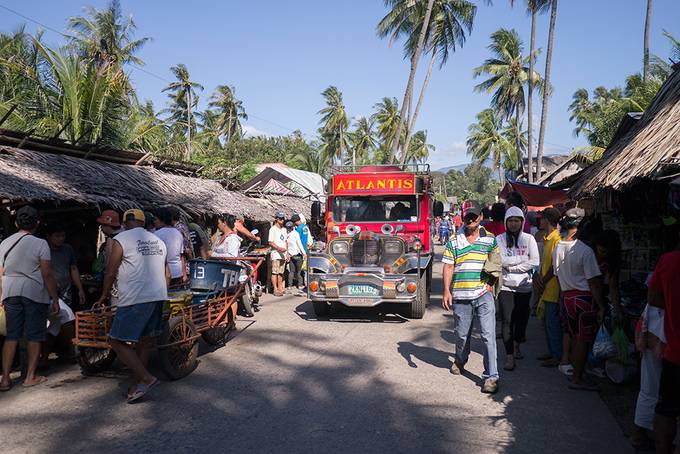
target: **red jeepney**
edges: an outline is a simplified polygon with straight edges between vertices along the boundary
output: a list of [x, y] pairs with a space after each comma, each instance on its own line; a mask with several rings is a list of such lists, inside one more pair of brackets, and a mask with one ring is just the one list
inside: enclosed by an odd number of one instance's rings
[[[373, 307], [384, 304], [397, 305], [396, 310], [411, 318], [422, 318], [429, 298], [434, 252], [432, 225], [434, 216], [441, 215], [442, 203], [434, 201], [428, 164], [401, 167], [391, 165], [338, 168], [328, 183], [326, 211], [322, 221], [325, 225], [326, 245], [323, 251], [310, 251], [308, 263], [308, 294], [317, 316], [327, 316], [332, 303], [353, 307]], [[313, 217], [320, 216], [320, 204], [313, 206]]]

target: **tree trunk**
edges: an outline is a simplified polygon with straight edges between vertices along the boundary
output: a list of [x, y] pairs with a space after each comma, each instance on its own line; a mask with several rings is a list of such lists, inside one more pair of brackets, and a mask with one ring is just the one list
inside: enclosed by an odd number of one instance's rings
[[644, 43], [643, 66], [643, 82], [647, 82], [649, 73], [649, 38], [651, 21], [652, 9], [652, 0], [647, 0], [647, 8], [645, 25], [644, 34]]
[[428, 86], [430, 77], [436, 60], [436, 52], [433, 47], [432, 55], [429, 67], [420, 92], [418, 102], [414, 111], [413, 116], [407, 126], [407, 132], [406, 139], [404, 145], [404, 150], [408, 151], [412, 137], [415, 126], [416, 121], [424, 98], [424, 94]]
[[192, 152], [191, 139], [191, 88], [187, 92], [187, 112], [188, 126], [187, 141], [188, 139], [187, 146], [187, 160], [191, 159]]
[[504, 186], [504, 177], [501, 163], [499, 161], [498, 165], [499, 181], [501, 188], [501, 190]]
[[518, 161], [517, 165], [520, 171], [522, 170], [523, 166], [523, 157], [521, 149], [521, 130], [520, 123], [521, 115], [519, 107], [519, 103], [516, 108], [516, 116], [515, 114], [516, 120], [515, 131], [516, 137], [515, 142], [516, 140], [516, 154]]
[[537, 154], [536, 175], [537, 180], [541, 178], [542, 161], [543, 153], [545, 131], [547, 122], [548, 106], [548, 100], [551, 94], [552, 90], [550, 82], [550, 74], [553, 49], [556, 17], [558, 0], [552, 0], [549, 34], [544, 79], [544, 86], [541, 121]]
[[528, 169], [528, 182], [533, 184], [533, 157], [532, 155], [533, 147], [533, 85], [532, 78], [534, 71], [535, 36], [536, 32], [536, 11], [535, 8], [532, 10], [531, 23], [530, 52], [528, 93], [527, 105], [528, 111], [528, 142], [527, 147]]
[[[429, 26], [430, 19], [435, 0], [428, 0], [427, 8], [420, 34], [417, 47], [411, 60], [411, 68], [402, 106], [396, 134], [391, 147], [391, 160], [393, 162], [399, 147], [400, 138], [403, 127], [404, 120], [406, 116], [409, 101], [412, 97], [414, 81], [418, 64], [425, 42], [426, 33]], [[401, 164], [405, 164], [406, 157], [407, 153], [402, 149]]]

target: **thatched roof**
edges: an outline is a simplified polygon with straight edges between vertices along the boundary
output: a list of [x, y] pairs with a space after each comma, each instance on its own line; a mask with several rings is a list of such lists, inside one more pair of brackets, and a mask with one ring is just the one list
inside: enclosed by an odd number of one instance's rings
[[575, 198], [593, 195], [597, 192], [606, 188], [620, 190], [645, 178], [654, 178], [663, 174], [672, 162], [677, 162], [680, 158], [680, 69], [676, 69], [662, 86], [650, 105], [634, 126], [618, 140], [609, 146], [601, 159], [582, 171], [578, 179], [570, 190], [570, 195]]
[[191, 214], [231, 213], [256, 221], [270, 220], [277, 209], [289, 215], [301, 212], [309, 215], [311, 202], [293, 197], [253, 198], [239, 192], [225, 190], [218, 181], [167, 173], [150, 166], [139, 166], [79, 158], [66, 155], [41, 152], [0, 145], [0, 201], [23, 202], [36, 202], [73, 203], [114, 208], [121, 210], [133, 207], [151, 209], [164, 205], [176, 205]]

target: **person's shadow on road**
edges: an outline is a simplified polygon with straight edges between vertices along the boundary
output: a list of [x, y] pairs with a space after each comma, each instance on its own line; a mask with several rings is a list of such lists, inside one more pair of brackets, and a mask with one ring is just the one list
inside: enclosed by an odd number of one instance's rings
[[[414, 358], [438, 368], [450, 370], [452, 363], [451, 357], [452, 353], [440, 350], [430, 347], [424, 347], [416, 345], [411, 342], [397, 342], [397, 350], [406, 361], [411, 368], [416, 368], [419, 366], [414, 362]], [[481, 384], [481, 378], [465, 369], [462, 375], [468, 379], [478, 384]]]

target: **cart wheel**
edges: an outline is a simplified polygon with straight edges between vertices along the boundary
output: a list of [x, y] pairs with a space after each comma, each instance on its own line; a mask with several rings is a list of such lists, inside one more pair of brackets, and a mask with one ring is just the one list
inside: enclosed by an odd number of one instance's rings
[[85, 375], [97, 374], [109, 370], [116, 358], [115, 352], [111, 349], [105, 349], [89, 347], [78, 347], [78, 361], [81, 368], [81, 372]]
[[165, 345], [179, 342], [182, 343], [159, 349], [159, 357], [162, 369], [169, 379], [176, 380], [184, 377], [191, 373], [197, 366], [198, 343], [195, 339], [187, 342], [180, 342], [185, 338], [196, 336], [197, 331], [194, 325], [191, 321], [187, 320], [183, 322], [183, 317], [177, 316], [169, 319], [166, 327], [160, 337], [160, 345]]
[[218, 345], [225, 340], [227, 336], [235, 327], [235, 322], [232, 311], [230, 309], [227, 314], [228, 321], [225, 325], [221, 325], [204, 331], [201, 335], [203, 339], [208, 345], [213, 346]]

